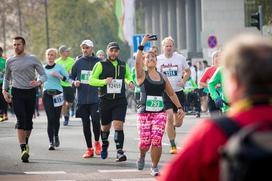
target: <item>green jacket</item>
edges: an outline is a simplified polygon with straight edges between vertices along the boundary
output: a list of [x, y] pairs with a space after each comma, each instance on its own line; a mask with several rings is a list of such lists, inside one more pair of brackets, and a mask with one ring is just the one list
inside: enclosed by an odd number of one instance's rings
[[[211, 97], [214, 101], [220, 97], [221, 97], [223, 101], [227, 103], [228, 101], [223, 91], [222, 86], [222, 67], [219, 67], [215, 72], [212, 77], [209, 81], [208, 83], [208, 87], [210, 94]], [[224, 103], [222, 109], [221, 107], [222, 112], [226, 112], [229, 108], [229, 106]], [[215, 87], [219, 84], [220, 86], [220, 88]]]
[[2, 57], [0, 57], [0, 82], [1, 86], [3, 83], [3, 79], [5, 71], [6, 60]]
[[132, 80], [135, 86], [134, 93], [139, 93], [140, 92], [140, 88], [137, 83], [136, 76], [136, 71], [134, 66], [131, 71]]
[[[61, 57], [56, 60], [56, 64], [59, 64], [63, 66], [68, 74], [69, 75], [75, 62], [73, 58], [69, 57], [65, 58], [67, 59], [62, 59]], [[72, 86], [70, 82], [65, 81], [61, 81], [61, 86], [66, 87], [70, 87]]]
[[183, 92], [184, 91], [186, 93], [192, 92], [194, 90], [198, 88], [198, 87], [194, 80], [190, 77], [189, 78], [186, 82], [184, 88]]
[[[99, 79], [99, 77], [101, 74], [103, 70], [101, 62], [97, 62], [99, 63], [96, 63], [94, 67], [91, 75], [89, 79], [89, 84], [92, 86], [102, 87], [106, 85], [107, 83], [106, 84], [106, 79]], [[126, 65], [125, 80], [128, 85], [129, 83], [133, 81], [132, 80], [130, 72], [128, 65], [127, 63]], [[115, 66], [113, 67], [117, 67], [117, 60], [113, 60], [115, 61], [111, 61], [111, 63]]]

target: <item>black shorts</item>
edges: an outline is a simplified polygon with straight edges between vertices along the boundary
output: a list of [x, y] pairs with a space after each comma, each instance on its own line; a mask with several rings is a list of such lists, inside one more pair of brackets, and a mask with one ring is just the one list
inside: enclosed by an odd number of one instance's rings
[[76, 115], [77, 118], [87, 118], [91, 116], [93, 120], [94, 119], [99, 121], [100, 116], [98, 108], [98, 103], [93, 103], [95, 104], [77, 104]]
[[204, 88], [199, 88], [201, 89], [198, 89], [199, 96], [202, 97], [207, 96], [207, 94], [208, 93], [204, 92]]
[[63, 87], [63, 90], [64, 100], [70, 103], [73, 103], [75, 98], [75, 88], [71, 87]]
[[[164, 108], [165, 110], [172, 109], [173, 109], [173, 110], [176, 114], [177, 110], [177, 108], [174, 103], [173, 103], [169, 97], [165, 92], [163, 97], [164, 103]], [[180, 92], [176, 92], [176, 94], [182, 106], [184, 107], [186, 99], [185, 94], [183, 91], [178, 91]]]
[[106, 125], [110, 124], [113, 120], [119, 120], [123, 122], [125, 122], [125, 118], [127, 109], [127, 103], [128, 105], [126, 98], [122, 98], [120, 99], [112, 100], [104, 99], [100, 99], [99, 110], [101, 117], [101, 123], [102, 125]]

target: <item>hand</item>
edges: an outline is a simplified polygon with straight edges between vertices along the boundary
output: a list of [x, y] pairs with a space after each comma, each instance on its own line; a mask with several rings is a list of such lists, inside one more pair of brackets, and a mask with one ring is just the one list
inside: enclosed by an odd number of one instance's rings
[[39, 81], [34, 80], [30, 82], [30, 85], [34, 87], [37, 87], [41, 85], [42, 83], [43, 82]]
[[6, 102], [9, 103], [13, 102], [12, 101], [12, 97], [7, 91], [3, 90], [2, 93]]
[[177, 112], [178, 119], [179, 119], [183, 120], [185, 116], [185, 111], [184, 113], [183, 109], [178, 109]]
[[73, 83], [75, 87], [79, 87], [80, 85], [80, 81], [77, 80], [73, 82]]
[[220, 97], [215, 100], [215, 104], [217, 108], [222, 108], [223, 106], [223, 101], [221, 97]]
[[143, 46], [150, 40], [149, 36], [150, 37], [149, 33], [148, 35], [147, 33], [143, 38], [141, 44]]
[[107, 77], [106, 80], [106, 84], [110, 84], [111, 83], [113, 78], [111, 77]]
[[182, 87], [184, 87], [185, 83], [185, 81], [184, 80], [180, 80], [177, 85], [177, 86]]
[[135, 88], [135, 86], [133, 82], [130, 82], [129, 85], [128, 85], [131, 90], [134, 90]]
[[53, 72], [52, 70], [51, 75], [60, 79], [63, 77], [58, 73], [54, 71]]

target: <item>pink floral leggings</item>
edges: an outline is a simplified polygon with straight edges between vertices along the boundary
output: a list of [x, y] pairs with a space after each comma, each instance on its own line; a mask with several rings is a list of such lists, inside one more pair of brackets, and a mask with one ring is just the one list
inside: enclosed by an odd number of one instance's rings
[[146, 113], [138, 114], [137, 116], [137, 120], [138, 126], [137, 124], [138, 129], [138, 133], [140, 138], [139, 143], [139, 147], [142, 149], [149, 149], [150, 145], [154, 146], [155, 147], [161, 147], [162, 138], [164, 133], [167, 117], [165, 112], [162, 112], [158, 113]]

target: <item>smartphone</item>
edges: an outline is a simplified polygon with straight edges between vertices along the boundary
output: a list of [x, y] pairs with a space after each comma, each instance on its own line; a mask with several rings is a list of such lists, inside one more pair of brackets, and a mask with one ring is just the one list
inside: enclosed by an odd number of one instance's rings
[[157, 39], [157, 35], [152, 35], [149, 37], [150, 41], [156, 41]]

